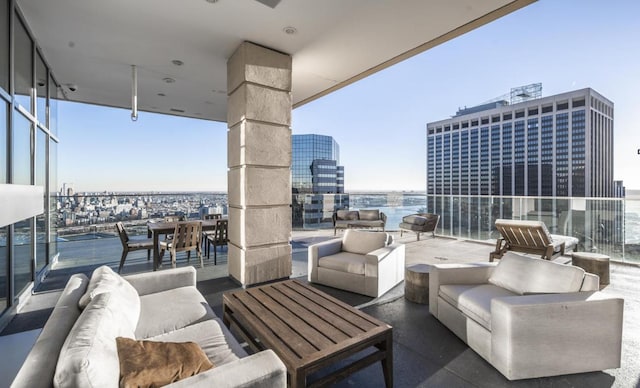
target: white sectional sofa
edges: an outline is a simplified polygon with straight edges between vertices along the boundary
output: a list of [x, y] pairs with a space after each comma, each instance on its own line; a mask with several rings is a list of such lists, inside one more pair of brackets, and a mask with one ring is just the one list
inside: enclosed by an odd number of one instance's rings
[[330, 240], [309, 246], [308, 253], [308, 281], [373, 297], [379, 297], [404, 280], [405, 262], [405, 248], [404, 244], [393, 243], [393, 237], [385, 232], [362, 231], [347, 229], [343, 237]]
[[270, 350], [250, 355], [246, 353], [212, 310], [202, 295], [196, 288], [196, 273], [193, 267], [173, 269], [121, 277], [105, 266], [94, 271], [91, 281], [83, 274], [73, 275], [68, 282], [51, 315], [11, 387], [118, 387], [120, 369], [115, 337], [123, 337], [163, 342], [196, 342], [215, 366], [211, 369], [171, 384], [172, 387], [286, 387], [286, 368], [280, 359]]
[[430, 272], [429, 299], [429, 312], [510, 380], [595, 371], [620, 367], [623, 315], [623, 299], [608, 297], [598, 291], [598, 276], [587, 273], [580, 268], [542, 260], [513, 255], [504, 257], [499, 263], [439, 264], [433, 266]]

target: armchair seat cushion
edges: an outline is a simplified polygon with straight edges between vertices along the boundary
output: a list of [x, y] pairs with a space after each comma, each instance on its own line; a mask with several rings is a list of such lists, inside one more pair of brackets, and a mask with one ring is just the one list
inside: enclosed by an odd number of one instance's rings
[[491, 330], [491, 299], [499, 297], [515, 296], [519, 294], [491, 284], [486, 284], [478, 285], [474, 284], [468, 285], [452, 284], [440, 285], [439, 296], [488, 330]]
[[416, 215], [411, 215], [403, 217], [402, 222], [408, 224], [412, 224], [418, 226], [422, 226], [426, 224], [427, 222], [427, 218], [422, 216]]
[[341, 252], [333, 255], [323, 257], [318, 260], [318, 266], [320, 267], [353, 274], [364, 275], [365, 273], [365, 260], [363, 255], [349, 252]]

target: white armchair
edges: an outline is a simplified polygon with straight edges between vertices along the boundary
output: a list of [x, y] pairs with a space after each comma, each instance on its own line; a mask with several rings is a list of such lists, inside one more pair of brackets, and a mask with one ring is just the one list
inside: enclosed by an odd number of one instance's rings
[[384, 232], [359, 231], [348, 229], [343, 237], [316, 244], [310, 246], [308, 252], [308, 278], [309, 282], [321, 284], [373, 297], [377, 297], [385, 293], [399, 283], [404, 280], [405, 254], [405, 248], [403, 244], [393, 243], [392, 237]]

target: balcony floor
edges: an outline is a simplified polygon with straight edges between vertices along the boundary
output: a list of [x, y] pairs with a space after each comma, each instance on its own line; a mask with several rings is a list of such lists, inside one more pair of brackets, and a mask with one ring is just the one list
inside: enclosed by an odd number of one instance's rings
[[[394, 382], [396, 387], [441, 386], [454, 387], [640, 387], [640, 310], [640, 266], [611, 263], [611, 284], [602, 291], [606, 294], [625, 298], [622, 362], [621, 369], [510, 382], [428, 313], [428, 305], [421, 305], [406, 301], [402, 296], [405, 288], [402, 283], [381, 298], [374, 299], [322, 286], [317, 287], [330, 294], [393, 326], [394, 330]], [[18, 314], [0, 335], [0, 348], [5, 349], [13, 334], [20, 333], [24, 347], [29, 347], [35, 338], [33, 330], [43, 327], [62, 288], [71, 273], [82, 272], [89, 274], [96, 267], [105, 263], [117, 269], [121, 248], [118, 239], [103, 239], [68, 245], [60, 250], [62, 259]], [[449, 263], [487, 261], [493, 245], [454, 239], [423, 237], [418, 243], [414, 234], [405, 234], [402, 238], [394, 232], [396, 239], [406, 244], [406, 264], [423, 263]], [[197, 270], [198, 287], [217, 314], [222, 315], [222, 293], [239, 287], [227, 277], [226, 248], [218, 252], [218, 266], [213, 266], [213, 259], [205, 262], [205, 267]], [[292, 278], [306, 278], [308, 245], [334, 237], [332, 230], [293, 232], [293, 263]], [[356, 386], [379, 387], [384, 385], [381, 367], [375, 364], [335, 384], [336, 388]], [[150, 271], [152, 265], [147, 261], [145, 252], [132, 252], [128, 258], [123, 274]], [[0, 365], [20, 364], [18, 349], [11, 352], [3, 351], [0, 357]], [[6, 366], [4, 371], [0, 369], [0, 382], [11, 381], [11, 374], [17, 372]], [[178, 258], [178, 266], [188, 265], [185, 260]], [[198, 264], [194, 258], [190, 264]]]

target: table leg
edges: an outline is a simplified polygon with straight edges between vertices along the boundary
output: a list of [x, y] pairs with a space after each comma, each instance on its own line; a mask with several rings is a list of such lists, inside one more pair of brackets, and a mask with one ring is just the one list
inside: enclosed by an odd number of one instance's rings
[[290, 377], [290, 387], [293, 388], [302, 388], [306, 387], [306, 372], [298, 370], [295, 370], [291, 372]]
[[158, 249], [159, 243], [159, 233], [155, 232], [153, 234], [153, 249], [154, 259], [153, 270], [156, 271], [158, 267], [160, 262]]
[[391, 330], [387, 335], [385, 340], [377, 346], [380, 350], [385, 352], [385, 358], [381, 360], [385, 383], [386, 388], [393, 388], [393, 340]]

